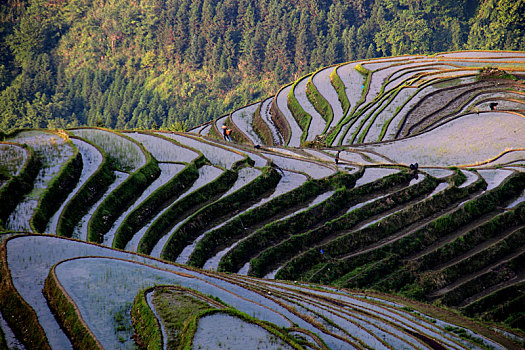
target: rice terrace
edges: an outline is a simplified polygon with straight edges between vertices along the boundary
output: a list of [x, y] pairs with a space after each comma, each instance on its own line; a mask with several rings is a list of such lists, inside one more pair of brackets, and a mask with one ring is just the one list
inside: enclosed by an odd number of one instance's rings
[[[1, 348], [40, 349], [229, 349], [522, 349], [525, 345], [525, 51], [459, 51], [428, 55], [398, 56], [354, 61], [326, 67], [282, 87], [276, 94], [185, 132], [106, 129], [98, 126], [61, 129], [17, 129], [0, 135], [0, 273]], [[231, 130], [229, 142], [223, 130]]]

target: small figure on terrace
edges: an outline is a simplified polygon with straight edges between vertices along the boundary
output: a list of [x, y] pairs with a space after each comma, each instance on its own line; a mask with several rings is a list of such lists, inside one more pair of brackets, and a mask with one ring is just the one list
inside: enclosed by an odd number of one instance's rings
[[231, 129], [230, 129], [223, 125], [222, 127], [223, 131], [223, 136], [225, 141], [231, 142], [230, 133], [231, 135]]
[[410, 164], [409, 167], [411, 170], [417, 171], [418, 169], [418, 164], [417, 162], [414, 164]]
[[499, 104], [494, 102], [492, 103], [490, 103], [489, 106], [490, 110], [492, 111], [496, 110], [496, 106]]
[[286, 175], [284, 171], [276, 164], [272, 162], [272, 166], [277, 170], [280, 171], [283, 177]]
[[335, 164], [337, 165], [339, 164], [340, 154], [341, 151], [338, 151], [335, 157]]

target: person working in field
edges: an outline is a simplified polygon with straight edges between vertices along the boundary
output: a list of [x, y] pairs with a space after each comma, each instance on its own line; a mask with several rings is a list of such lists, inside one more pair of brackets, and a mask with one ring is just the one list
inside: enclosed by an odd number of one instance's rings
[[223, 125], [222, 127], [223, 131], [223, 136], [225, 141], [231, 142], [230, 133], [231, 135], [231, 129], [230, 129]]

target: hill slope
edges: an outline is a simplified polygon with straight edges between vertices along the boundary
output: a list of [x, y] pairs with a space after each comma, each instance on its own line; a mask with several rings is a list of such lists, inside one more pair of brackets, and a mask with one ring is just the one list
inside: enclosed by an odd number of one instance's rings
[[[46, 129], [21, 129], [5, 135], [0, 150], [2, 162], [0, 197], [3, 224], [2, 273], [0, 311], [9, 327], [2, 327], [11, 348], [19, 341], [29, 348], [132, 348], [131, 334], [138, 344], [191, 344], [202, 347], [255, 342], [286, 348], [518, 348], [523, 345], [523, 259], [525, 216], [525, 163], [524, 52], [464, 51], [425, 56], [405, 56], [352, 62], [326, 68], [274, 96], [192, 129], [189, 133], [150, 131], [114, 131], [102, 128]], [[227, 324], [229, 329], [250, 329], [244, 338], [208, 324]], [[232, 142], [223, 141], [222, 125], [233, 129]], [[298, 132], [291, 132], [290, 123], [296, 123]], [[457, 313], [438, 308], [445, 305]], [[302, 143], [304, 147], [283, 146]]]

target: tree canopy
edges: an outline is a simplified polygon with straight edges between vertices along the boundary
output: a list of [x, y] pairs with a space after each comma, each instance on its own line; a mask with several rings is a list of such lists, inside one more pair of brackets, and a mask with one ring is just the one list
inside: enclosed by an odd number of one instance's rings
[[81, 125], [102, 125], [112, 128], [161, 128], [178, 130], [201, 123], [276, 92], [279, 86], [324, 66], [361, 58], [465, 49], [503, 49], [524, 50], [524, 2], [508, 0], [468, 0], [464, 2], [444, 0], [294, 0], [285, 2], [274, 0], [9, 0], [0, 4], [0, 129], [8, 130], [17, 127], [61, 127]]

